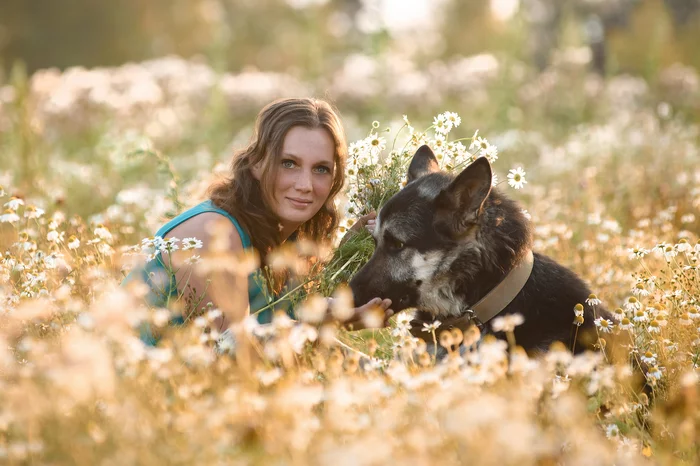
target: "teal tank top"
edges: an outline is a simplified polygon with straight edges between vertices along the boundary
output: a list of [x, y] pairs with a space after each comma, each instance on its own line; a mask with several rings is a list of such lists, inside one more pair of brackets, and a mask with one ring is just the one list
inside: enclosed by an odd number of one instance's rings
[[[122, 282], [122, 287], [133, 280], [138, 279], [149, 285], [150, 290], [146, 297], [148, 304], [153, 307], [166, 307], [169, 300], [177, 298], [176, 278], [167, 272], [160, 253], [155, 258], [138, 269], [132, 270]], [[224, 216], [231, 221], [238, 232], [244, 249], [252, 248], [252, 244], [249, 236], [233, 216], [224, 210], [214, 206], [211, 200], [207, 200], [183, 212], [168, 222], [157, 231], [155, 236], [163, 238], [174, 228], [193, 217], [206, 212], [214, 212]], [[248, 277], [248, 295], [251, 314], [259, 311], [278, 299], [278, 297], [269, 293], [262, 279], [262, 273], [259, 268]], [[140, 337], [146, 344], [155, 345], [157, 341], [152, 332], [149, 325], [144, 325], [140, 330]], [[270, 323], [274, 310], [270, 307], [256, 314], [259, 323]], [[294, 319], [289, 303], [285, 302], [275, 306], [276, 309], [283, 308]], [[171, 325], [182, 325], [185, 317], [179, 316], [171, 321]], [[152, 281], [152, 277], [165, 277], [164, 283], [157, 285]]]

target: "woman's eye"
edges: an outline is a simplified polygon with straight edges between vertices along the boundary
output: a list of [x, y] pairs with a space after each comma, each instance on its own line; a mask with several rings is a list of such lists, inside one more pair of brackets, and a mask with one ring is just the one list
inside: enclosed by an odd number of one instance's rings
[[320, 166], [315, 169], [320, 173], [325, 174], [331, 173], [330, 168], [329, 168], [325, 166]]
[[285, 168], [293, 168], [295, 164], [292, 160], [283, 160], [282, 162], [282, 166]]

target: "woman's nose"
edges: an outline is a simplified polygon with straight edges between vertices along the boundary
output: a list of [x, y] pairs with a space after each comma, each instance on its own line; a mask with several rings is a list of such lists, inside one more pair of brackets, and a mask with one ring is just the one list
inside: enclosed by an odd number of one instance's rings
[[311, 173], [307, 173], [302, 171], [299, 175], [296, 180], [295, 187], [298, 191], [308, 192], [312, 190], [312, 182]]

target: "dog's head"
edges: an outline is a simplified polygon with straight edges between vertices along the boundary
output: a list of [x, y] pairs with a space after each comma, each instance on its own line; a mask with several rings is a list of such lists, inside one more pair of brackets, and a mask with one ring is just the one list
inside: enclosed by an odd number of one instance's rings
[[466, 306], [471, 305], [497, 283], [517, 261], [531, 243], [528, 223], [519, 207], [492, 188], [492, 170], [487, 158], [480, 157], [455, 177], [439, 170], [438, 162], [429, 147], [423, 146], [415, 153], [408, 170], [408, 185], [387, 202], [378, 215], [374, 232], [375, 250], [370, 260], [350, 282], [356, 304], [361, 305], [375, 297], [390, 298], [395, 311], [415, 307], [437, 316], [460, 315]]

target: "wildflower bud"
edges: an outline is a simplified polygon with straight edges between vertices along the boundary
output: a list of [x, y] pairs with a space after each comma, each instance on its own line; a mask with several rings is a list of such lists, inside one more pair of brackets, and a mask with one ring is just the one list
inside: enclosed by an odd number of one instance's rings
[[451, 333], [447, 331], [443, 331], [440, 335], [440, 345], [445, 348], [449, 350], [451, 347], [453, 343], [453, 338]]
[[374, 356], [378, 348], [378, 344], [376, 340], [371, 338], [368, 342], [368, 352], [370, 356]]
[[644, 406], [648, 406], [649, 404], [649, 400], [648, 395], [644, 393], [640, 393], [639, 395], [639, 399], [640, 403]]
[[577, 315], [574, 320], [574, 324], [578, 326], [582, 325], [584, 322], [584, 317], [581, 315]]
[[578, 313], [583, 312], [584, 308], [582, 304], [581, 303], [577, 303], [574, 308], [574, 311]]
[[480, 329], [475, 325], [471, 325], [465, 332], [463, 336], [463, 343], [466, 347], [470, 347], [474, 345], [478, 342], [481, 337]]
[[430, 365], [432, 361], [432, 360], [429, 353], [427, 352], [423, 352], [419, 357], [419, 364], [424, 367], [426, 367]]
[[453, 328], [451, 331], [451, 335], [453, 344], [459, 346], [463, 341], [463, 335], [462, 331], [458, 328]]
[[599, 338], [597, 344], [600, 349], [605, 349], [607, 345], [607, 343], [605, 339], [603, 338]]

